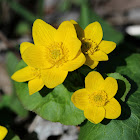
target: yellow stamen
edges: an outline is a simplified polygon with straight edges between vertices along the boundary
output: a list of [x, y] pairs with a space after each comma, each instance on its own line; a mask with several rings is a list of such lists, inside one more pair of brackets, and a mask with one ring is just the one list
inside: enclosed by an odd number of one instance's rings
[[84, 54], [88, 54], [93, 55], [94, 52], [98, 50], [98, 46], [97, 43], [90, 39], [84, 38], [82, 38], [81, 42], [82, 40], [82, 51]]
[[89, 95], [89, 103], [90, 103], [97, 106], [104, 106], [107, 101], [107, 95], [105, 91], [101, 90], [102, 91], [98, 91], [93, 93]]
[[68, 59], [68, 50], [65, 49], [67, 48], [64, 49], [63, 43], [53, 42], [55, 43], [51, 44], [48, 48], [48, 51], [46, 52], [47, 56], [47, 59], [49, 55], [49, 62], [51, 62], [53, 66], [59, 67], [59, 66], [64, 64], [62, 63], [65, 63]]
[[52, 58], [55, 59], [59, 58], [61, 54], [60, 51], [60, 50], [55, 49], [51, 51]]

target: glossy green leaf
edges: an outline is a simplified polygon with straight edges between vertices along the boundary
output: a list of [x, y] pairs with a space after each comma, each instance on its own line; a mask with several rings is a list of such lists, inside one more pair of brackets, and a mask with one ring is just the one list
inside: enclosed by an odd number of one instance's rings
[[17, 136], [15, 136], [11, 139], [14, 140], [19, 140], [21, 139]]
[[[77, 125], [84, 121], [85, 118], [82, 111], [76, 108], [71, 101], [71, 98], [72, 92], [69, 92], [62, 84], [58, 86], [52, 90], [48, 89], [45, 87], [39, 92], [37, 92], [30, 96], [29, 93], [28, 89], [28, 85], [27, 83], [23, 83], [15, 82], [15, 83], [17, 94], [21, 102], [26, 109], [34, 112], [41, 116], [42, 118], [55, 122], [61, 122], [62, 124], [69, 125]], [[17, 69], [18, 70], [26, 66], [26, 64], [22, 61], [18, 64]]]
[[19, 115], [21, 117], [27, 117], [28, 113], [28, 111], [24, 109], [20, 102], [19, 101], [17, 97], [8, 95], [3, 95], [0, 102], [0, 109], [7, 107], [8, 108], [12, 111]]
[[125, 101], [126, 98], [128, 93], [129, 93], [129, 92], [131, 88], [131, 86], [128, 80], [121, 75], [122, 74], [116, 73], [110, 73], [106, 75], [110, 76], [108, 77], [112, 77], [116, 79], [118, 83], [118, 94], [121, 96], [118, 96], [122, 98], [120, 99], [123, 101]]
[[[16, 92], [14, 86], [12, 86], [12, 90], [13, 90], [11, 94], [9, 95], [3, 95], [1, 98], [0, 105], [0, 109], [4, 108], [8, 108], [15, 113], [21, 117], [27, 117], [28, 113], [28, 111], [24, 109], [20, 102], [19, 101], [17, 97]], [[8, 54], [7, 52], [6, 59], [6, 65], [7, 71], [10, 77], [8, 78], [10, 78], [13, 73], [14, 73], [16, 65], [17, 65], [19, 61], [15, 55], [13, 54], [15, 53], [10, 52]], [[13, 81], [11, 79], [11, 81], [13, 85]]]
[[115, 120], [111, 120], [109, 123], [108, 120], [105, 120], [101, 123], [96, 125], [92, 123], [88, 122], [85, 122], [81, 128], [79, 139], [80, 140], [124, 140], [122, 139], [131, 140], [139, 140], [140, 138], [140, 113], [140, 62], [139, 64], [140, 58], [140, 54], [132, 54], [125, 59], [126, 63], [126, 65], [124, 66], [118, 66], [116, 70], [116, 71], [126, 76], [129, 81], [131, 84], [131, 89], [129, 93], [127, 95], [124, 103], [121, 102], [122, 112], [121, 116], [117, 119]]
[[8, 54], [7, 52], [6, 59], [6, 65], [7, 71], [10, 77], [11, 75], [12, 77], [13, 72], [14, 73], [16, 65], [17, 65], [19, 61], [15, 55], [13, 54], [15, 53], [10, 52]]

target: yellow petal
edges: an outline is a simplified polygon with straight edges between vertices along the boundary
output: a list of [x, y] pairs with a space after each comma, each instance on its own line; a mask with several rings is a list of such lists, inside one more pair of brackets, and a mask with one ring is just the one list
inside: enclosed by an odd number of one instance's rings
[[84, 114], [87, 119], [91, 122], [95, 124], [98, 124], [99, 123], [104, 119], [105, 115], [105, 109], [102, 107], [97, 107], [95, 104], [94, 106], [90, 105], [91, 106], [86, 106], [88, 107], [84, 110]]
[[8, 131], [6, 127], [0, 126], [0, 140], [3, 140], [6, 136], [8, 132]]
[[105, 80], [105, 84], [104, 82], [105, 86], [104, 84], [104, 90], [107, 94], [108, 98], [108, 100], [115, 96], [116, 92], [117, 94], [118, 87], [117, 80], [111, 77], [107, 77]]
[[102, 76], [99, 72], [93, 71], [91, 72], [86, 76], [85, 81], [85, 85], [86, 89], [92, 92], [96, 91], [101, 90], [104, 88], [104, 80]]
[[93, 61], [88, 55], [84, 55], [86, 56], [86, 60], [85, 65], [89, 66], [92, 70], [93, 69], [97, 66], [99, 62], [97, 61]]
[[35, 94], [33, 93], [37, 92], [43, 88], [44, 84], [41, 78], [37, 77], [38, 78], [33, 79], [28, 82], [29, 92], [30, 95]]
[[20, 53], [23, 54], [23, 53], [26, 49], [30, 47], [34, 47], [34, 44], [27, 42], [23, 42], [22, 44], [21, 42], [20, 49]]
[[81, 49], [81, 41], [76, 38], [71, 38], [70, 41], [69, 39], [65, 45], [66, 49], [67, 47], [68, 53], [68, 59], [71, 60], [75, 58], [78, 54]]
[[42, 69], [46, 68], [50, 68], [52, 65], [47, 59], [47, 51], [48, 51], [46, 47], [42, 46], [41, 47], [35, 46], [34, 47], [30, 47], [26, 49], [22, 55], [22, 59], [24, 60], [27, 65], [37, 68]]
[[60, 42], [64, 42], [65, 43], [71, 38], [77, 38], [76, 30], [75, 29], [73, 24], [69, 21], [65, 21], [63, 22], [62, 22], [56, 32], [56, 33], [55, 37], [56, 41]]
[[35, 78], [35, 71], [33, 71], [33, 68], [29, 66], [26, 67], [15, 72], [11, 77], [12, 79], [18, 82], [23, 82], [28, 81], [34, 78]]
[[101, 26], [99, 22], [94, 22], [90, 24], [85, 28], [84, 33], [85, 31], [85, 38], [90, 39], [96, 43], [97, 45], [101, 42], [103, 35], [102, 27]]
[[108, 54], [113, 51], [116, 47], [116, 43], [115, 43], [111, 41], [103, 41], [105, 40], [101, 41], [101, 43], [99, 45], [99, 49], [107, 54]]
[[92, 60], [99, 61], [107, 61], [108, 59], [108, 55], [103, 52], [99, 50], [99, 51], [94, 52], [93, 55], [89, 54], [89, 56]]
[[119, 117], [121, 113], [121, 107], [118, 101], [114, 98], [112, 98], [106, 105], [105, 107], [104, 105], [105, 111], [106, 109], [105, 118], [111, 119], [115, 119]]
[[85, 106], [86, 108], [89, 103], [89, 99], [88, 101], [89, 95], [88, 97], [89, 93], [84, 87], [84, 89], [76, 90], [78, 91], [74, 92], [71, 98], [72, 101], [74, 105], [78, 108], [82, 110], [84, 110]]
[[74, 26], [76, 30], [78, 38], [81, 39], [84, 37], [84, 31], [79, 25], [76, 21], [72, 20], [70, 20], [70, 21]]
[[54, 43], [54, 35], [56, 31], [56, 29], [42, 20], [41, 19], [37, 19], [37, 21], [36, 19], [33, 25], [32, 34], [33, 34], [33, 38], [35, 45], [40, 46], [46, 46], [52, 43], [53, 41]]
[[50, 69], [46, 69], [41, 71], [42, 75], [42, 78], [46, 87], [51, 88], [53, 88], [60, 84], [62, 84], [66, 77], [68, 73], [68, 71], [65, 71], [60, 68], [58, 68], [54, 67]]
[[75, 58], [74, 59], [67, 62], [62, 66], [62, 69], [66, 71], [73, 71], [77, 69], [82, 66], [85, 62], [85, 58], [84, 54], [80, 52], [80, 54]]
[[65, 47], [66, 50], [67, 48], [68, 53], [68, 57], [70, 60], [74, 58], [75, 56], [76, 58], [76, 56], [79, 51], [81, 47], [81, 42], [77, 37], [76, 31], [73, 24], [69, 21], [65, 21], [63, 22], [62, 22], [58, 29], [56, 33], [55, 40], [57, 42], [62, 42], [64, 47]]
[[70, 20], [71, 23], [74, 24], [79, 24], [74, 20]]

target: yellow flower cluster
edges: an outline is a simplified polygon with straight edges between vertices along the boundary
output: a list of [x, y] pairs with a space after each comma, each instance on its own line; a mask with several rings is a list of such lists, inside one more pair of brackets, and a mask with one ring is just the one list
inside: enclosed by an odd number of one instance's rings
[[6, 136], [8, 132], [7, 128], [3, 126], [0, 126], [0, 140], [3, 140]]
[[77, 35], [73, 24], [69, 21], [65, 21], [61, 24], [57, 30], [53, 27], [50, 25], [39, 19], [38, 19], [34, 22], [33, 26], [33, 30], [32, 32], [33, 36], [34, 44], [26, 42], [23, 42], [20, 47], [21, 56], [24, 61], [28, 66], [20, 70], [13, 74], [12, 79], [18, 82], [22, 82], [29, 81], [28, 83], [29, 91], [30, 95], [40, 90], [41, 90], [44, 85], [49, 88], [53, 88], [62, 83], [65, 79], [68, 73], [68, 71], [73, 71], [82, 66], [85, 62], [85, 57], [83, 53], [81, 51], [81, 42], [77, 37]]
[[[114, 42], [102, 40], [103, 36], [103, 32], [100, 23], [96, 22], [90, 24], [83, 30], [78, 24], [78, 23], [72, 20], [62, 22], [60, 26], [56, 29], [50, 25], [39, 19], [34, 22], [32, 32], [34, 44], [27, 42], [23, 42], [20, 46], [20, 50], [21, 56], [24, 61], [27, 65], [26, 67], [14, 73], [11, 78], [18, 82], [23, 82], [28, 81], [29, 93], [31, 95], [36, 92], [42, 89], [44, 85], [49, 88], [53, 88], [62, 83], [63, 83], [68, 73], [77, 69], [84, 64], [88, 66], [93, 69], [98, 65], [99, 61], [107, 61], [108, 59], [107, 54], [111, 52], [115, 49], [116, 45]], [[115, 79], [111, 78], [107, 78], [104, 80], [98, 72], [94, 72], [89, 74], [86, 78], [86, 88], [75, 92], [72, 97], [72, 101], [77, 108], [84, 110], [86, 119], [87, 117], [91, 122], [98, 123], [105, 117], [108, 118], [115, 118], [119, 116], [120, 112], [120, 108], [119, 104], [113, 97], [117, 90], [117, 83]], [[110, 117], [110, 112], [115, 114]], [[110, 109], [111, 104], [115, 105]], [[118, 110], [116, 111], [115, 107], [118, 107]], [[99, 116], [97, 119], [96, 115]]]

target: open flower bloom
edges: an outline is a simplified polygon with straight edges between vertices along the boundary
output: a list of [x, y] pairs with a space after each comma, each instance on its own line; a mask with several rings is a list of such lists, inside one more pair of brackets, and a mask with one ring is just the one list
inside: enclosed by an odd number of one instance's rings
[[[83, 53], [81, 51], [81, 42], [77, 37], [77, 35], [73, 24], [69, 21], [65, 21], [60, 25], [58, 29], [56, 29], [50, 25], [43, 21], [39, 19], [38, 19], [34, 22], [33, 26], [33, 30], [32, 32], [33, 36], [34, 44], [27, 42], [23, 42], [20, 47], [21, 54], [22, 58], [24, 61], [28, 66], [24, 72], [26, 73], [25, 76], [26, 81], [34, 79], [35, 81], [31, 83], [32, 88], [36, 88], [37, 84], [36, 82], [39, 80], [40, 84], [41, 85], [38, 87], [38, 91], [41, 87], [43, 87], [42, 81], [48, 88], [53, 88], [62, 83], [65, 79], [68, 73], [68, 71], [73, 71], [81, 66], [85, 63], [85, 57]], [[38, 75], [38, 71], [40, 71], [41, 79], [37, 78], [37, 80], [32, 77], [28, 77], [30, 72], [32, 73], [31, 67], [35, 68], [36, 69], [32, 71], [37, 74], [30, 74], [33, 75]], [[20, 81], [20, 76], [19, 77], [13, 78], [14, 76], [12, 77], [14, 80], [23, 82], [22, 78]], [[15, 75], [19, 75], [16, 72]], [[23, 72], [24, 71], [20, 71], [20, 73]], [[30, 85], [29, 88], [30, 90]]]
[[104, 80], [100, 73], [93, 71], [95, 72], [90, 72], [85, 79], [85, 88], [83, 89], [78, 90], [73, 94], [71, 99], [75, 106], [80, 109], [83, 110], [84, 110], [84, 114], [87, 119], [93, 123], [95, 123], [96, 124], [101, 122], [104, 118], [111, 119], [115, 119], [119, 117], [121, 113], [121, 107], [119, 103], [114, 97], [118, 89], [118, 85], [116, 79], [112, 78], [113, 77], [108, 77]]
[[85, 55], [86, 56], [86, 60], [85, 65], [87, 65], [91, 68], [93, 69], [98, 65], [99, 61], [107, 61], [108, 59], [108, 54], [114, 50], [116, 46], [116, 43], [112, 42], [113, 41], [108, 41], [102, 40], [103, 36], [103, 33], [102, 28], [99, 22], [94, 22], [90, 24], [83, 30], [78, 24], [78, 23], [73, 20], [70, 21], [74, 24], [74, 25], [78, 35], [78, 38], [81, 40], [82, 44], [82, 51]]
[[0, 126], [0, 140], [3, 140], [6, 136], [8, 132], [7, 128], [3, 126]]

